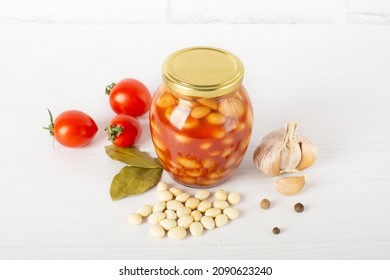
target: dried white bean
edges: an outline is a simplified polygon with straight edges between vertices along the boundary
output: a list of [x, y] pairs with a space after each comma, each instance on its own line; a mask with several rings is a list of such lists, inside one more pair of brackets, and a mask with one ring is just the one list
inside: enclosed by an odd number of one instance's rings
[[216, 201], [215, 201], [213, 205], [215, 207], [213, 208], [218, 208], [222, 210], [229, 207], [229, 203], [226, 201], [222, 200], [218, 200]]
[[187, 169], [198, 169], [202, 167], [201, 164], [197, 161], [196, 160], [182, 157], [178, 157], [177, 160], [180, 165]]
[[177, 224], [179, 227], [183, 227], [184, 229], [188, 229], [193, 222], [193, 217], [189, 215], [184, 215], [177, 220]]
[[204, 142], [200, 145], [200, 149], [204, 150], [208, 150], [212, 145], [212, 142]]
[[185, 215], [190, 215], [192, 211], [191, 210], [189, 207], [181, 207], [177, 209], [176, 212], [178, 218], [179, 216], [179, 218]]
[[201, 220], [202, 216], [203, 216], [201, 212], [197, 210], [195, 210], [191, 212], [191, 216], [195, 219], [193, 220], [197, 222]]
[[217, 190], [215, 194], [215, 198], [218, 200], [226, 200], [228, 195], [227, 195], [226, 191], [225, 191], [221, 189], [219, 190]]
[[183, 184], [192, 185], [190, 184], [195, 184], [196, 182], [196, 178], [188, 177], [190, 176], [184, 176], [186, 177], [181, 177], [181, 180]]
[[215, 218], [217, 215], [221, 214], [221, 209], [217, 208], [210, 208], [205, 211], [205, 216], [209, 216]]
[[186, 144], [190, 142], [191, 140], [192, 139], [184, 135], [179, 134], [175, 134], [175, 138], [179, 143]]
[[157, 203], [153, 205], [153, 212], [163, 212], [166, 206], [166, 203], [164, 201], [161, 201], [157, 202]]
[[232, 137], [227, 137], [223, 139], [222, 142], [223, 144], [227, 146], [231, 145], [234, 141], [234, 138]]
[[157, 224], [153, 224], [150, 229], [150, 232], [152, 236], [157, 238], [161, 238], [165, 236], [165, 231], [161, 226]]
[[210, 194], [210, 192], [206, 190], [200, 190], [195, 193], [195, 198], [199, 199], [200, 200], [205, 200], [209, 198]]
[[190, 231], [193, 236], [197, 237], [201, 235], [202, 235], [203, 231], [203, 225], [199, 222], [193, 222], [190, 226]]
[[169, 201], [173, 199], [173, 195], [170, 191], [166, 190], [159, 190], [161, 191], [157, 191], [157, 197], [159, 201], [165, 201], [165, 202]]
[[[214, 160], [208, 159], [206, 159], [202, 162], [203, 168], [208, 169], [213, 169], [217, 164]], [[195, 196], [201, 200], [204, 200], [208, 198], [210, 194], [208, 191], [204, 191], [206, 192], [200, 192], [202, 193], [198, 194], [199, 197]]]
[[159, 224], [160, 221], [166, 218], [166, 217], [165, 213], [161, 212], [155, 212], [150, 215], [149, 214], [148, 221], [149, 223], [154, 224]]
[[[159, 138], [154, 138], [153, 141], [154, 143], [159, 150], [157, 150], [156, 151], [158, 155], [163, 157], [164, 159], [164, 154], [161, 151], [162, 151], [168, 151], [168, 148], [164, 146], [164, 145]], [[166, 183], [162, 182], [162, 184], [158, 185], [157, 186], [157, 190], [168, 190], [169, 187], [168, 186]]]
[[202, 106], [198, 106], [194, 108], [193, 108], [191, 112], [191, 117], [195, 119], [200, 119], [205, 117], [210, 113], [211, 109], [208, 107]]
[[161, 190], [168, 190], [169, 186], [166, 182], [159, 182], [156, 187], [158, 191]]
[[142, 217], [137, 213], [132, 213], [128, 215], [128, 222], [131, 224], [141, 224], [142, 222]]
[[199, 124], [199, 120], [192, 118], [187, 118], [186, 122], [181, 126], [181, 129], [188, 129], [188, 130], [196, 128]]
[[159, 222], [159, 223], [162, 228], [166, 230], [169, 230], [177, 226], [177, 222], [175, 220], [171, 219], [164, 219]]
[[199, 170], [188, 170], [184, 173], [187, 175], [191, 177], [196, 177], [194, 178], [202, 176], [202, 172]]
[[196, 100], [201, 104], [210, 108], [214, 110], [217, 110], [218, 108], [218, 102], [215, 100], [207, 98], [204, 98]]
[[200, 202], [197, 208], [200, 212], [204, 212], [208, 209], [211, 208], [212, 205], [210, 201], [206, 200], [204, 200]]
[[165, 94], [160, 96], [158, 100], [157, 101], [157, 106], [161, 108], [167, 108], [175, 106], [177, 102], [177, 99], [172, 95], [168, 93]]
[[236, 219], [239, 215], [239, 211], [236, 208], [232, 207], [228, 207], [223, 210], [223, 213], [228, 216], [228, 218], [232, 220]]
[[148, 217], [152, 212], [152, 206], [150, 205], [145, 205], [141, 207], [138, 210], [138, 214], [142, 217]]
[[190, 198], [190, 195], [187, 193], [183, 192], [181, 193], [176, 196], [176, 200], [181, 202], [184, 203]]
[[200, 202], [199, 199], [198, 199], [194, 197], [190, 197], [185, 203], [185, 206], [190, 208], [192, 210], [196, 209], [198, 206]]
[[235, 192], [230, 192], [227, 199], [228, 199], [228, 202], [234, 205], [239, 203], [240, 201], [240, 197], [239, 193]]
[[226, 225], [228, 221], [228, 216], [224, 214], [220, 214], [215, 217], [215, 223], [217, 227], [220, 227]]
[[212, 217], [208, 216], [203, 216], [200, 221], [204, 228], [209, 229], [209, 230], [214, 228], [215, 227], [215, 223]]
[[209, 123], [216, 125], [220, 125], [224, 123], [226, 119], [224, 115], [217, 113], [209, 113], [206, 118]]
[[177, 215], [175, 211], [171, 209], [167, 209], [164, 213], [166, 214], [166, 218], [169, 219], [175, 220], [177, 219]]
[[172, 188], [169, 189], [169, 190], [173, 195], [175, 197], [181, 193], [183, 192], [180, 190], [180, 189], [172, 187]]
[[167, 236], [172, 239], [179, 240], [184, 239], [186, 237], [186, 233], [187, 233], [185, 229], [181, 227], [175, 227], [168, 231]]
[[172, 210], [177, 211], [177, 209], [182, 207], [184, 206], [183, 203], [180, 202], [175, 200], [171, 200], [166, 203], [166, 205], [167, 209], [171, 209]]

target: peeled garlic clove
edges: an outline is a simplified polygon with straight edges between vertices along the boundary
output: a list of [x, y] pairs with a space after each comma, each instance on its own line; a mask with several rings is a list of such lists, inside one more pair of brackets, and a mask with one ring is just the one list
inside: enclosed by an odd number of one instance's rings
[[297, 166], [296, 169], [300, 171], [305, 169], [313, 165], [315, 162], [317, 158], [317, 150], [314, 146], [310, 141], [303, 137], [301, 137], [300, 142], [300, 147], [302, 155], [301, 160]]
[[292, 195], [296, 194], [302, 190], [306, 182], [306, 175], [302, 175], [304, 176], [283, 177], [275, 180], [275, 185], [278, 192], [284, 195]]

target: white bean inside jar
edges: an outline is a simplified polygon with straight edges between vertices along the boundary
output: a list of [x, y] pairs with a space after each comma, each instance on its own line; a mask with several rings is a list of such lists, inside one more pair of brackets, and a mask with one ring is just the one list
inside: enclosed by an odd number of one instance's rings
[[[171, 101], [171, 107], [159, 106], [151, 109], [152, 119], [151, 117], [152, 136], [157, 154], [164, 168], [172, 175], [174, 179], [186, 185], [197, 187], [215, 185], [231, 176], [237, 168], [242, 159], [248, 145], [252, 126], [252, 113], [249, 103], [237, 93], [233, 96], [214, 100], [205, 98], [189, 98], [186, 102], [185, 108], [180, 107], [183, 102]], [[209, 103], [209, 106], [199, 104], [200, 102]], [[172, 143], [177, 143], [174, 150], [172, 150]], [[244, 115], [242, 108], [250, 112]], [[180, 96], [176, 96], [176, 100], [182, 100]], [[169, 127], [175, 127], [175, 130], [170, 130]], [[171, 100], [171, 98], [164, 97], [164, 99]], [[234, 116], [235, 113], [240, 117]]]

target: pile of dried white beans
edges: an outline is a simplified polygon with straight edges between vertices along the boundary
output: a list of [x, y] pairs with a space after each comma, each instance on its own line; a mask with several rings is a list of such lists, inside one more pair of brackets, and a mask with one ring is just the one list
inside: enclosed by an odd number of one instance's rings
[[236, 192], [232, 192], [228, 193], [221, 189], [216, 191], [214, 195], [215, 199], [213, 203], [209, 200], [211, 195], [210, 191], [203, 189], [197, 191], [193, 197], [187, 193], [175, 187], [170, 187], [164, 182], [160, 182], [157, 186], [157, 194], [158, 202], [153, 205], [145, 205], [138, 209], [137, 213], [132, 213], [128, 215], [128, 221], [132, 224], [141, 224], [144, 217], [152, 225], [150, 231], [151, 235], [158, 238], [163, 238], [166, 234], [169, 238], [179, 240], [185, 238], [187, 234], [187, 230], [194, 236], [199, 236], [203, 234], [204, 229], [212, 229], [216, 227], [221, 227], [227, 224], [228, 220], [232, 220], [237, 218], [239, 214], [238, 210], [233, 206], [240, 202], [240, 195]]

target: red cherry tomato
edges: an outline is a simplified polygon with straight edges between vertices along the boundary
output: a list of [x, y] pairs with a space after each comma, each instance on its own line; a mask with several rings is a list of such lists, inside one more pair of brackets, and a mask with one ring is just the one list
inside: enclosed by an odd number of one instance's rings
[[98, 130], [98, 128], [94, 120], [88, 115], [83, 112], [76, 110], [69, 110], [64, 112], [57, 116], [53, 123], [53, 117], [50, 111], [49, 112], [51, 122], [49, 126], [44, 128], [50, 131], [50, 133], [58, 142], [64, 146], [69, 147], [79, 147], [87, 145], [94, 137]]
[[107, 134], [110, 141], [114, 144], [118, 146], [124, 147], [128, 147], [132, 146], [137, 143], [142, 133], [142, 127], [139, 121], [135, 118], [131, 116], [123, 114], [120, 114], [113, 118], [110, 125], [106, 127]]
[[106, 92], [109, 96], [109, 100], [112, 110], [118, 114], [124, 114], [136, 117], [143, 115], [149, 110], [151, 102], [151, 95], [149, 91], [145, 85], [141, 82], [135, 79], [128, 78], [123, 80], [116, 84], [114, 83], [106, 87]]

